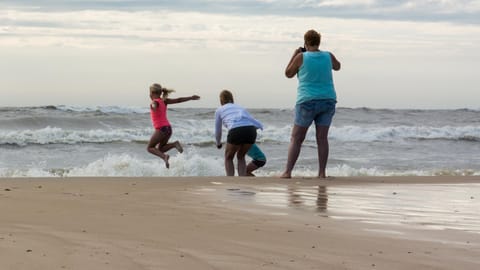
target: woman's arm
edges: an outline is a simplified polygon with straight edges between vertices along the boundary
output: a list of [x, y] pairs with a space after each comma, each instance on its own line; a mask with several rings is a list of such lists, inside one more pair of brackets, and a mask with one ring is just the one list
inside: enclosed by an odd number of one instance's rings
[[340, 70], [341, 66], [341, 64], [332, 53], [330, 53], [332, 64], [332, 69], [336, 71]]
[[303, 62], [303, 55], [300, 48], [299, 48], [297, 49], [296, 49], [286, 68], [285, 73], [286, 77], [290, 78], [294, 77], [297, 73]]

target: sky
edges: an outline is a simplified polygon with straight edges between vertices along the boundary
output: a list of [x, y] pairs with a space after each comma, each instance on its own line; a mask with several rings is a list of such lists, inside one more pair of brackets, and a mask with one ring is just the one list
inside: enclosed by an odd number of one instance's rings
[[333, 72], [339, 107], [358, 107], [408, 109], [480, 109], [480, 70], [477, 66], [480, 61], [480, 0], [215, 0], [205, 1], [183, 0], [171, 1], [135, 0], [110, 0], [92, 1], [84, 0], [18, 1], [1, 0], [0, 8], [0, 107], [59, 105], [82, 106], [147, 106], [149, 102], [148, 90], [149, 84], [156, 83], [176, 90], [172, 97], [200, 95], [202, 99], [174, 106], [213, 108], [219, 106], [218, 95], [222, 89], [231, 89], [237, 103], [249, 108], [292, 108], [295, 104], [297, 80], [285, 78], [284, 71], [294, 50], [303, 44], [303, 33], [312, 28], [322, 33], [321, 49], [332, 52], [342, 64], [342, 70]]

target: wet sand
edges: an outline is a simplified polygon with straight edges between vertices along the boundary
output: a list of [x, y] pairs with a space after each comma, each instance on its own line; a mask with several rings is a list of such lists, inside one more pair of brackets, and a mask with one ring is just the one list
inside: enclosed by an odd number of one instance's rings
[[480, 269], [480, 176], [468, 177], [341, 177], [330, 180], [304, 179], [200, 177], [172, 178], [134, 178], [0, 179], [0, 269]]

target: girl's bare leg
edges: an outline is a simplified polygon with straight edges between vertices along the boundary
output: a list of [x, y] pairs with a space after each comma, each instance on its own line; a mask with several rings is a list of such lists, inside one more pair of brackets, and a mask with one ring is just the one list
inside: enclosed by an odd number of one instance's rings
[[244, 145], [240, 145], [236, 155], [237, 155], [237, 167], [238, 175], [241, 176], [245, 176], [247, 175], [246, 170], [246, 165], [245, 156], [249, 149], [251, 148], [252, 144], [242, 144]]
[[225, 150], [225, 165], [226, 175], [229, 176], [234, 176], [235, 172], [234, 163], [233, 164], [233, 159], [239, 148], [239, 145], [235, 145], [228, 143], [227, 144]]
[[165, 141], [165, 134], [163, 133], [159, 130], [155, 130], [148, 144], [147, 149], [148, 152], [159, 157], [163, 159], [167, 168], [169, 168], [169, 155], [163, 152], [156, 147], [162, 142]]
[[250, 162], [247, 164], [246, 171], [246, 175], [249, 176], [256, 176], [253, 173], [254, 169], [255, 170], [259, 168], [252, 162]]
[[183, 153], [183, 148], [180, 143], [179, 141], [176, 141], [172, 143], [168, 143], [162, 146], [159, 145], [159, 150], [163, 152], [166, 152], [172, 149], [172, 148], [176, 148], [179, 153]]
[[183, 153], [183, 148], [179, 141], [175, 141], [175, 143], [174, 141], [175, 147], [179, 153]]

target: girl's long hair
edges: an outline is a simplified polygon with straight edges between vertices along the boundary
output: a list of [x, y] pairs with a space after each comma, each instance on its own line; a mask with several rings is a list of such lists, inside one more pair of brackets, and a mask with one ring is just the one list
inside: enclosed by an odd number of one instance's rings
[[155, 94], [163, 96], [162, 97], [162, 99], [166, 99], [169, 95], [171, 93], [176, 91], [173, 89], [169, 89], [162, 87], [160, 84], [156, 83], [155, 83], [150, 86], [150, 92]]

